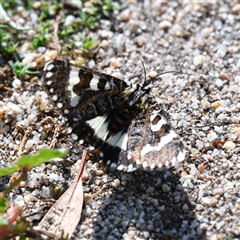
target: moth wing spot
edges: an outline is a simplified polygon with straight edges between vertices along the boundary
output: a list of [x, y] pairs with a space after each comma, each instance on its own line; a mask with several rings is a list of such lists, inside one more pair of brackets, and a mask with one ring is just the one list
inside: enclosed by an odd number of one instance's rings
[[136, 170], [137, 168], [132, 165], [134, 164], [129, 164], [127, 167], [127, 172], [132, 172]]
[[49, 70], [47, 71], [51, 71], [54, 67], [53, 61], [50, 61], [46, 63], [44, 67], [44, 71]]
[[110, 90], [111, 88], [110, 84], [111, 83], [107, 82], [104, 89], [106, 90]]
[[158, 167], [159, 169], [163, 167], [163, 164], [160, 162], [158, 165]]
[[94, 73], [92, 80], [90, 82], [90, 86], [91, 90], [99, 90], [98, 85], [99, 80], [100, 76], [98, 76], [95, 74]]
[[51, 86], [53, 82], [50, 80], [46, 82], [46, 85], [50, 86], [50, 84]]
[[47, 78], [51, 78], [52, 77], [54, 73], [52, 72], [46, 72], [48, 73], [44, 76]]
[[96, 150], [95, 149], [95, 147], [90, 145], [89, 147], [88, 147], [90, 151]]
[[80, 98], [80, 97], [76, 95], [73, 99], [72, 98], [70, 103], [71, 107], [76, 107], [78, 105]]
[[155, 163], [152, 163], [150, 166], [151, 171], [152, 170], [156, 167]]
[[91, 128], [94, 129], [95, 135], [97, 136], [104, 141], [106, 138], [108, 134], [108, 122], [106, 121], [107, 117], [108, 116], [99, 116], [90, 120], [86, 121]]

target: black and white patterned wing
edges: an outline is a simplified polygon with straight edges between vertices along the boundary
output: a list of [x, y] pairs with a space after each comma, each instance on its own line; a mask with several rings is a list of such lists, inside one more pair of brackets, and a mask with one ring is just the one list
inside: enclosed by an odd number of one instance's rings
[[184, 146], [180, 138], [168, 122], [163, 111], [162, 111], [160, 106], [156, 103], [150, 106], [150, 107], [139, 112], [125, 132], [123, 131], [117, 136], [113, 136], [107, 140], [105, 146], [101, 149], [103, 158], [110, 168], [131, 172], [137, 169], [150, 170], [161, 170], [173, 166], [178, 167], [180, 162], [184, 160], [185, 154]]
[[122, 92], [128, 86], [125, 82], [117, 78], [85, 67], [76, 67], [68, 61], [56, 60], [47, 63], [44, 68], [43, 78], [47, 89], [51, 95], [53, 101], [57, 106], [70, 121], [85, 121], [95, 117], [104, 115], [113, 109], [116, 109], [122, 100]]
[[45, 87], [46, 87], [53, 101], [58, 108], [65, 116], [68, 120], [70, 125], [73, 129], [73, 133], [77, 135], [79, 142], [84, 146], [93, 151], [100, 148], [105, 140], [108, 133], [107, 124], [106, 120], [107, 120], [110, 113], [114, 110], [118, 109], [123, 100], [123, 96], [122, 92], [126, 89], [127, 85], [124, 81], [109, 75], [84, 67], [76, 67], [68, 61], [56, 60], [47, 63], [44, 68], [43, 78]]

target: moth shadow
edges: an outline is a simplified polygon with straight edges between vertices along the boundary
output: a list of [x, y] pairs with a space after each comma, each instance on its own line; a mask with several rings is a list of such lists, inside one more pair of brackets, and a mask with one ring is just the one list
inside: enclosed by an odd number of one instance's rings
[[[109, 179], [112, 181], [103, 185], [103, 189], [85, 205], [85, 214], [90, 207], [94, 216], [91, 224], [90, 239], [177, 239], [205, 239], [205, 234], [200, 228], [199, 224], [194, 215], [194, 209], [179, 180], [179, 176], [174, 170], [168, 170], [164, 172], [139, 172], [129, 173], [117, 172], [109, 174]], [[81, 225], [89, 223], [89, 219], [85, 215], [81, 221]], [[85, 235], [84, 231], [83, 229], [82, 234]]]

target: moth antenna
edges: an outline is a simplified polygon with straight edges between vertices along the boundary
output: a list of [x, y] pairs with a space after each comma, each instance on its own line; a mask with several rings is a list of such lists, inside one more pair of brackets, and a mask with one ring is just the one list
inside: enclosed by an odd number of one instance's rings
[[140, 57], [140, 61], [141, 61], [144, 72], [144, 83], [146, 83], [146, 70], [143, 62], [141, 58]]
[[147, 83], [145, 81], [145, 86], [149, 86], [148, 85], [153, 83], [157, 80], [155, 79], [161, 75], [169, 73], [177, 73], [182, 74], [186, 74], [188, 73], [184, 73], [177, 71], [168, 71], [158, 74], [154, 77], [150, 79]]
[[173, 71], [167, 71], [156, 75], [153, 79], [155, 79], [159, 76], [164, 74], [171, 73], [185, 74], [186, 74], [188, 73], [184, 73], [177, 71], [171, 70]]

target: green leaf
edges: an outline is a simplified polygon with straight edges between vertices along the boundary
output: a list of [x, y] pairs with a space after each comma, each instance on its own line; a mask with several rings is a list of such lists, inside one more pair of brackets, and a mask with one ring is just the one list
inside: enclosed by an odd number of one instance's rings
[[21, 77], [25, 75], [26, 74], [38, 74], [41, 72], [37, 71], [29, 70], [29, 66], [26, 66], [20, 63], [16, 62], [17, 63], [10, 62], [9, 63], [11, 67], [18, 77]]
[[14, 44], [10, 42], [10, 44], [9, 42], [6, 49], [9, 54], [12, 54], [15, 50], [17, 47], [19, 43]]
[[36, 155], [32, 156], [24, 156], [21, 158], [10, 167], [9, 168], [5, 168], [0, 170], [0, 177], [10, 174], [11, 174], [19, 170], [23, 167], [31, 168], [35, 166], [39, 165], [43, 163], [51, 160], [55, 158], [62, 158], [66, 156], [67, 154], [67, 150], [61, 149], [55, 150], [49, 149], [45, 149], [41, 151]]
[[7, 210], [6, 201], [6, 199], [5, 198], [1, 198], [0, 196], [0, 212], [3, 212]]
[[43, 46], [47, 41], [51, 39], [51, 37], [50, 36], [46, 36], [45, 33], [42, 32], [40, 36], [36, 36], [33, 40], [30, 47], [28, 48], [33, 49], [35, 49], [39, 47], [39, 46]]

